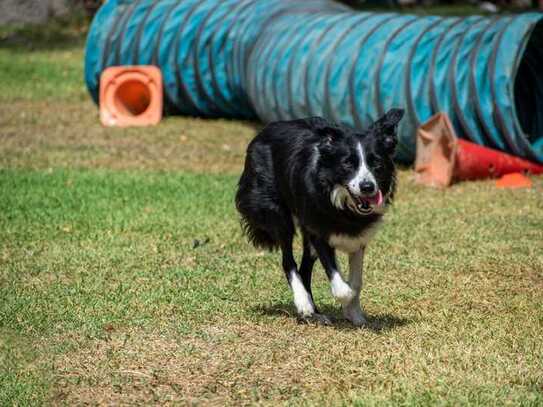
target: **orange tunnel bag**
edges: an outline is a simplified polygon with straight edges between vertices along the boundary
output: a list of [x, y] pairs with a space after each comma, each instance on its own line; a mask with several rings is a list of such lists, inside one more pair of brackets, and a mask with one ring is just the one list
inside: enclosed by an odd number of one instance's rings
[[[441, 112], [431, 117], [426, 123], [420, 126], [417, 132], [417, 152], [415, 164], [416, 180], [422, 184], [438, 187], [447, 187], [456, 181], [471, 180], [500, 177], [504, 175], [521, 172], [522, 173], [543, 174], [543, 166], [499, 151], [475, 144], [457, 137], [450, 120], [446, 113]], [[503, 181], [499, 186], [506, 186]], [[517, 185], [521, 180], [517, 180]], [[522, 186], [526, 185], [525, 181]]]

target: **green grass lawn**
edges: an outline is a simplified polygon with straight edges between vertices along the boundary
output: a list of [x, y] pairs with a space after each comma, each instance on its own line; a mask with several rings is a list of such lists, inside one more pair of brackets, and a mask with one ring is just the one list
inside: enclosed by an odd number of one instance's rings
[[[259, 127], [256, 123], [169, 117], [159, 126], [147, 129], [104, 129], [99, 125], [97, 111], [85, 93], [82, 78], [82, 42], [77, 35], [60, 27], [49, 47], [31, 31], [8, 35], [0, 44], [0, 405], [81, 404], [314, 405], [543, 405], [543, 177], [533, 177], [534, 188], [526, 190], [497, 190], [491, 181], [458, 184], [444, 192], [414, 185], [410, 170], [400, 171], [398, 197], [385, 225], [368, 251], [363, 302], [369, 317], [369, 326], [357, 330], [341, 320], [331, 327], [298, 325], [278, 256], [251, 248], [241, 234], [233, 198], [247, 143]], [[316, 300], [326, 312], [339, 316], [321, 267], [316, 268]]]

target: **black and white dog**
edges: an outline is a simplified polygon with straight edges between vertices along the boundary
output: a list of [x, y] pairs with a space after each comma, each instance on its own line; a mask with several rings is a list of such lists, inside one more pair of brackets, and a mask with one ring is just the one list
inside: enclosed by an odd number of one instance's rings
[[[301, 320], [329, 324], [331, 319], [317, 311], [311, 289], [312, 270], [317, 256], [322, 264], [331, 285], [332, 295], [342, 304], [344, 316], [355, 325], [360, 326], [366, 322], [360, 306], [360, 292], [362, 285], [362, 262], [365, 248], [381, 223], [385, 210], [392, 200], [395, 188], [395, 168], [392, 160], [397, 142], [396, 128], [403, 115], [402, 109], [392, 109], [363, 132], [359, 133], [347, 128], [330, 123], [318, 117], [289, 121], [274, 122], [266, 126], [249, 144], [244, 168], [236, 196], [236, 206], [242, 217], [242, 226], [249, 239], [255, 246], [270, 249], [281, 249], [283, 268], [293, 293], [296, 308]], [[348, 283], [343, 280], [336, 259], [335, 248], [349, 254], [349, 272]], [[299, 269], [293, 255], [292, 245], [297, 226], [303, 237], [303, 254]]]

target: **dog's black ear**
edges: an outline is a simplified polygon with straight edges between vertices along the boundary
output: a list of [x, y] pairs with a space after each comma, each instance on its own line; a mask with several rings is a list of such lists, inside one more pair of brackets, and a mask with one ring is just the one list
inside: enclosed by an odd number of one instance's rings
[[404, 109], [392, 108], [384, 115], [370, 126], [370, 130], [375, 134], [381, 146], [386, 153], [390, 155], [394, 153], [398, 141], [397, 138], [397, 127], [404, 114]]
[[372, 128], [380, 132], [395, 132], [398, 125], [404, 114], [404, 109], [392, 108], [380, 118], [372, 124], [371, 128]]
[[398, 142], [396, 134], [395, 133], [393, 134], [387, 135], [381, 140], [381, 144], [384, 151], [389, 155], [393, 155], [394, 153]]
[[317, 133], [321, 136], [321, 145], [331, 145], [338, 139], [342, 137], [345, 133], [338, 127], [330, 126], [326, 126], [317, 129]]

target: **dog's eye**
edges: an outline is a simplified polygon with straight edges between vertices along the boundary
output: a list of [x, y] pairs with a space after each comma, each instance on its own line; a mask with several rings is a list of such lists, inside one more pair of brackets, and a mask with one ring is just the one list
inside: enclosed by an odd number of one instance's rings
[[350, 157], [345, 157], [341, 159], [341, 166], [344, 168], [348, 169], [352, 168], [353, 165], [351, 161]]
[[373, 168], [377, 168], [381, 167], [382, 163], [380, 159], [375, 155], [372, 154], [367, 157], [367, 162], [369, 166]]

